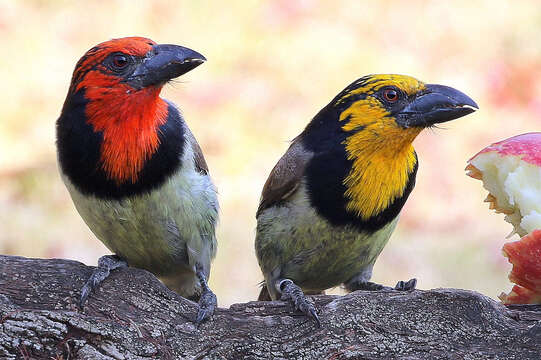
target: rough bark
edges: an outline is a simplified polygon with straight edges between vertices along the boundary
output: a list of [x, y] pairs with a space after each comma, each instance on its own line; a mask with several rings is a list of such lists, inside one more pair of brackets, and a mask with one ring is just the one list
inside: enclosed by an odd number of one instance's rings
[[78, 262], [58, 259], [47, 260], [0, 256], [0, 358], [77, 359], [198, 359], [202, 358], [255, 359], [301, 358], [306, 359], [393, 359], [541, 359], [541, 309], [535, 306], [510, 309], [491, 299], [475, 292], [455, 289], [440, 289], [403, 293], [394, 291], [364, 292], [360, 291], [344, 296], [313, 296], [323, 325], [320, 329], [284, 302], [251, 302], [217, 310], [212, 320], [197, 327], [191, 321], [196, 315], [196, 304], [184, 299], [167, 289], [149, 272], [132, 268], [115, 271], [91, 297], [83, 312], [79, 311], [76, 305], [80, 290], [93, 269]]

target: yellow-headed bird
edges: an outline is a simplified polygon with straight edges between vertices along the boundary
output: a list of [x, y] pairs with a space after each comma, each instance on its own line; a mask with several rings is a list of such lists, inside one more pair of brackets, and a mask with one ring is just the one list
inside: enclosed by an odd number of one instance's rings
[[[347, 87], [316, 115], [301, 134], [295, 138], [287, 151], [274, 167], [264, 186], [257, 214], [256, 254], [265, 279], [265, 285], [258, 299], [263, 300], [280, 298], [291, 301], [297, 308], [320, 323], [314, 307], [305, 297], [303, 291], [312, 295], [342, 284], [348, 291], [380, 289], [384, 286], [369, 281], [374, 263], [396, 227], [400, 212], [414, 186], [418, 163], [417, 156], [411, 142], [425, 128], [470, 114], [479, 106], [463, 93], [450, 87], [424, 83], [408, 76], [398, 75], [370, 75], [358, 79]], [[400, 281], [394, 289], [407, 290], [415, 288], [416, 279], [405, 282]]]

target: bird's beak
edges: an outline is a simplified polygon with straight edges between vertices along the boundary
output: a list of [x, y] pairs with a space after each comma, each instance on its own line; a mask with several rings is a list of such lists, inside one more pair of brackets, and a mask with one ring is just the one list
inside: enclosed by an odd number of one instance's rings
[[447, 86], [431, 84], [427, 84], [425, 90], [421, 91], [396, 117], [398, 124], [405, 128], [414, 127], [428, 127], [437, 123], [441, 123], [456, 119], [471, 113], [478, 109], [478, 105], [469, 97], [463, 93], [453, 88]]
[[203, 63], [207, 59], [202, 55], [195, 51], [185, 47], [167, 44], [153, 45], [153, 47], [141, 64], [138, 65], [128, 79], [128, 83], [138, 89], [153, 85], [160, 85], [172, 79], [182, 75]]

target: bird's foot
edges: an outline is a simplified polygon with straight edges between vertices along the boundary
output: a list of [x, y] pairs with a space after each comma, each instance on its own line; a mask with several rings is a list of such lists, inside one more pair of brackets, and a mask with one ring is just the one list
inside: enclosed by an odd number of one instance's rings
[[358, 290], [371, 291], [387, 290], [406, 291], [414, 290], [416, 286], [417, 280], [414, 278], [407, 281], [399, 281], [394, 288], [368, 281], [357, 281], [347, 284], [346, 287], [350, 292]]
[[400, 291], [410, 291], [415, 289], [416, 287], [417, 282], [416, 278], [413, 278], [405, 282], [403, 281], [399, 281], [396, 285], [394, 289]]
[[208, 319], [212, 316], [214, 312], [217, 305], [217, 298], [215, 294], [210, 290], [202, 292], [198, 305], [199, 303], [199, 308], [197, 316], [195, 322], [199, 324]]
[[351, 283], [347, 285], [347, 289], [352, 292], [353, 291], [359, 290], [370, 291], [378, 291], [383, 289], [386, 288], [385, 286], [380, 284], [368, 281], [356, 281], [358, 282]]
[[318, 327], [322, 327], [315, 308], [312, 302], [307, 299], [300, 287], [293, 283], [293, 281], [289, 279], [283, 279], [277, 281], [277, 287], [282, 294], [281, 299], [283, 301], [289, 301], [293, 304], [295, 308], [303, 313], [307, 316], [315, 321]]
[[214, 312], [217, 305], [217, 297], [208, 286], [206, 277], [203, 268], [200, 264], [196, 264], [196, 274], [201, 284], [202, 292], [198, 303], [199, 307], [198, 313], [195, 320], [196, 324], [199, 324], [208, 319], [212, 316]]
[[106, 255], [99, 258], [98, 262], [98, 266], [94, 269], [90, 277], [87, 281], [83, 287], [81, 291], [81, 295], [79, 305], [82, 310], [88, 298], [88, 297], [99, 285], [102, 282], [110, 275], [111, 270], [127, 267], [128, 265], [126, 261], [115, 255]]

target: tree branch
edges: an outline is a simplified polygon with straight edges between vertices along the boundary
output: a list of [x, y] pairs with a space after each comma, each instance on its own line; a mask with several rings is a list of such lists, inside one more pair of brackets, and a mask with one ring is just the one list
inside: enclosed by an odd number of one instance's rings
[[141, 359], [218, 358], [241, 359], [271, 358], [386, 359], [392, 358], [411, 359], [541, 359], [541, 309], [526, 306], [509, 309], [489, 298], [475, 292], [455, 289], [418, 290], [408, 293], [392, 291], [366, 292], [359, 291], [345, 296], [313, 296], [323, 325], [319, 328], [284, 302], [252, 302], [234, 305], [227, 309], [218, 309], [211, 320], [197, 327], [192, 322], [197, 310], [196, 304], [184, 299], [167, 289], [149, 272], [132, 268], [115, 271], [91, 297], [82, 313], [76, 306], [80, 290], [93, 269], [75, 261], [54, 259], [50, 260], [0, 256], [0, 358], [79, 359]]

